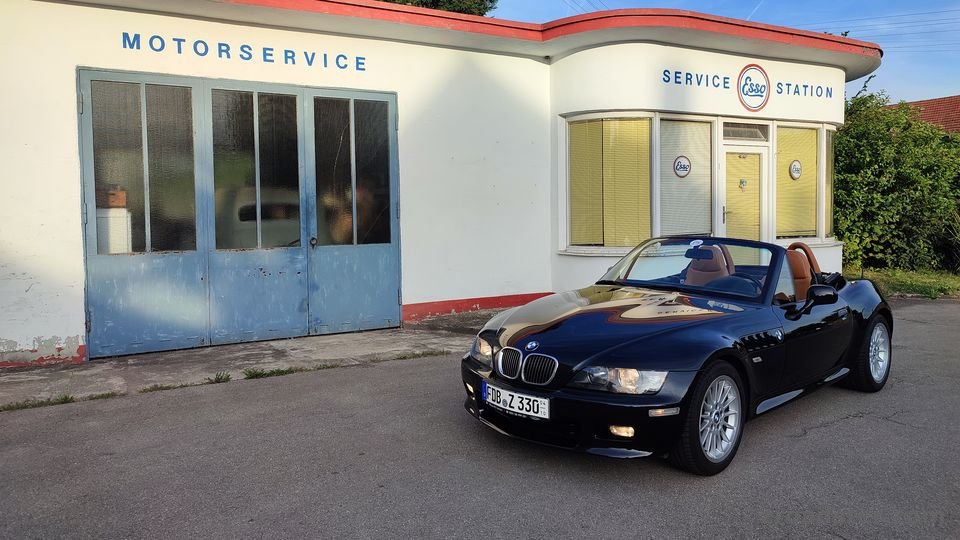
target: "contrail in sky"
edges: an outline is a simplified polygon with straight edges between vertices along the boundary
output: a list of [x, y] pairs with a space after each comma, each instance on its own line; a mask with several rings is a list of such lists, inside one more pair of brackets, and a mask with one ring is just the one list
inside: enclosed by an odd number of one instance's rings
[[750, 13], [746, 19], [748, 22], [756, 12], [761, 6], [764, 2], [766, 0], [760, 0], [755, 7]]

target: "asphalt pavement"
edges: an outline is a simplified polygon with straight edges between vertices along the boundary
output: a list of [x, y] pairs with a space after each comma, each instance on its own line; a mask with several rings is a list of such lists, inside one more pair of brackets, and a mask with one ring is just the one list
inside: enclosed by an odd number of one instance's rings
[[960, 422], [960, 354], [954, 342], [960, 323], [960, 302], [907, 301], [897, 303], [891, 380], [882, 392], [869, 395], [831, 386], [748, 423], [739, 455], [725, 473], [705, 479], [674, 470], [662, 459], [620, 460], [572, 453], [510, 439], [481, 426], [463, 410], [458, 355], [364, 364], [251, 381], [243, 380], [0, 414], [0, 537], [305, 538], [585, 538], [691, 537], [942, 538], [960, 536]]

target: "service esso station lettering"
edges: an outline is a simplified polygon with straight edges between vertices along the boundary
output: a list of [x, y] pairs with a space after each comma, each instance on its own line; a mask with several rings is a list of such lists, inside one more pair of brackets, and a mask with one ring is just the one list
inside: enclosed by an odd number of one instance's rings
[[670, 69], [662, 69], [660, 80], [663, 84], [675, 86], [688, 87], [696, 91], [725, 92], [734, 91], [743, 108], [751, 112], [758, 112], [768, 104], [773, 94], [790, 98], [802, 98], [822, 100], [834, 99], [833, 86], [808, 81], [784, 80], [772, 82], [765, 69], [760, 64], [752, 63], [744, 66], [735, 80], [729, 74], [713, 71], [694, 71]]

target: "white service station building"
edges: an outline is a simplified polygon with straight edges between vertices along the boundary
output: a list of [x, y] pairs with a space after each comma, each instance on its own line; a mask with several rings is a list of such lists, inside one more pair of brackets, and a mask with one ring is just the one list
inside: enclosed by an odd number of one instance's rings
[[875, 71], [883, 54], [877, 45], [846, 38], [677, 10], [635, 9], [586, 14], [543, 24], [518, 23], [363, 0], [90, 0], [81, 3], [9, 0], [0, 4], [0, 59], [5, 75], [0, 142], [0, 299], [0, 367], [79, 361], [96, 357], [267, 339], [391, 327], [436, 312], [514, 305], [547, 293], [589, 285], [630, 248], [652, 235], [703, 234], [811, 244], [825, 270], [840, 270], [842, 245], [834, 239], [832, 219], [832, 135], [843, 121], [844, 83]]

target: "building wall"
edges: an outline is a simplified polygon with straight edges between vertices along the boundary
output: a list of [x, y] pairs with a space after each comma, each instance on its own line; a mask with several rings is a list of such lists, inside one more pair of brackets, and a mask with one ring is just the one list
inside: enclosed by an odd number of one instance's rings
[[[20, 0], [8, 0], [0, 5], [0, 61], [7, 75], [0, 112], [6, 128], [0, 132], [0, 162], [4, 163], [0, 209], [0, 294], [5, 308], [0, 316], [0, 366], [24, 362], [82, 360], [84, 335], [84, 268], [78, 128], [77, 69], [83, 67], [314, 86], [395, 92], [398, 96], [402, 294], [404, 304], [548, 291], [552, 289], [550, 262], [550, 153], [549, 66], [538, 61], [497, 55], [85, 7]], [[310, 68], [300, 56], [304, 51], [329, 52], [331, 66], [337, 53], [347, 54], [351, 69], [320, 68], [318, 55]], [[123, 33], [140, 34], [140, 50], [123, 46]], [[240, 44], [252, 44], [255, 58], [247, 62], [237, 58]], [[151, 51], [149, 39], [156, 34], [164, 39], [164, 51]], [[216, 57], [219, 42], [231, 44], [231, 59]], [[283, 48], [298, 52], [295, 65], [283, 64]], [[191, 49], [198, 38], [211, 48], [203, 57]], [[262, 47], [274, 47], [273, 63], [262, 60]], [[177, 54], [174, 38], [184, 38], [182, 54]], [[356, 57], [363, 57], [363, 70], [357, 70]]]

